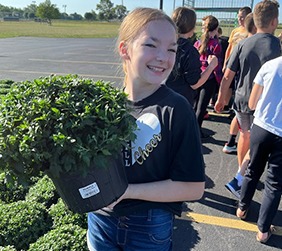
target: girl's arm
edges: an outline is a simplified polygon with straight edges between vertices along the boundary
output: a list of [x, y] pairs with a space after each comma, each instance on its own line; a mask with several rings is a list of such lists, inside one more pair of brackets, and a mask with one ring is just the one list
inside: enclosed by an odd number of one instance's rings
[[255, 83], [254, 84], [254, 85], [251, 92], [248, 104], [250, 109], [252, 110], [256, 110], [255, 109], [257, 105], [257, 103], [263, 91], [263, 86], [259, 85]]
[[190, 201], [199, 200], [203, 196], [205, 184], [205, 182], [187, 182], [173, 181], [169, 179], [167, 180], [147, 183], [133, 184], [129, 184], [127, 189], [123, 195], [115, 202], [108, 206], [108, 207], [112, 208], [123, 199], [134, 199], [150, 201], [159, 202], [169, 202]]
[[212, 55], [209, 55], [208, 60], [208, 66], [204, 72], [202, 72], [201, 76], [197, 83], [193, 85], [191, 85], [191, 88], [195, 90], [196, 89], [200, 87], [206, 82], [213, 71], [218, 64], [218, 60], [216, 56]]

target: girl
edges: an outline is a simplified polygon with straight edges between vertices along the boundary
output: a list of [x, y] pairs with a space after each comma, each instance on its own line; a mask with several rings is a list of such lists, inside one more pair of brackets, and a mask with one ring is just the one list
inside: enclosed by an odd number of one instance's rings
[[[202, 66], [201, 68], [202, 72], [205, 71], [208, 66], [208, 57], [211, 55], [215, 55], [218, 59], [218, 65], [205, 83], [205, 84], [200, 87], [197, 92], [194, 109], [195, 109], [196, 115], [200, 129], [205, 115], [207, 107], [212, 96], [218, 83], [219, 85], [222, 77], [222, 59], [221, 46], [217, 37], [219, 22], [214, 16], [210, 15], [203, 18], [202, 32], [203, 32], [200, 40], [196, 41], [194, 45], [198, 50], [200, 54], [200, 58]], [[205, 134], [201, 131], [202, 139], [210, 136]]]
[[125, 75], [124, 90], [128, 95], [132, 112], [138, 126], [136, 133], [137, 139], [133, 142], [128, 142], [128, 148], [123, 149], [124, 162], [129, 184], [128, 188], [119, 200], [106, 208], [88, 214], [88, 231], [87, 236], [88, 246], [91, 251], [140, 250], [148, 250], [165, 251], [172, 250], [172, 236], [174, 215], [181, 215], [182, 201], [201, 199], [203, 193], [205, 179], [199, 132], [194, 113], [185, 98], [166, 87], [164, 83], [173, 68], [177, 46], [175, 25], [169, 17], [157, 9], [145, 8], [137, 8], [127, 15], [120, 27], [118, 42], [118, 50], [122, 60]]
[[193, 107], [194, 104], [195, 90], [204, 84], [207, 80], [214, 69], [217, 65], [218, 61], [215, 56], [209, 56], [208, 62], [208, 66], [204, 72], [201, 72], [201, 67], [200, 56], [197, 50], [190, 41], [191, 37], [196, 33], [194, 33], [196, 22], [196, 15], [195, 11], [189, 8], [185, 7], [180, 7], [175, 9], [172, 15], [172, 19], [175, 23], [177, 27], [178, 36], [177, 45], [178, 43], [178, 48], [176, 56], [176, 61], [173, 69], [166, 83], [167, 86], [186, 97], [189, 102]]

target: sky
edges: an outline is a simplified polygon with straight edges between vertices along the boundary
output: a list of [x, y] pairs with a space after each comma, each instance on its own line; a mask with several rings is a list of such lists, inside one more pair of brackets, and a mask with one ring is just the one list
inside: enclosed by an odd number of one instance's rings
[[[59, 8], [60, 12], [64, 12], [66, 9], [66, 13], [71, 14], [75, 12], [83, 16], [87, 12], [91, 12], [91, 10], [96, 11], [96, 6], [101, 0], [51, 0], [51, 3], [56, 5], [57, 8]], [[115, 5], [121, 5], [121, 4], [125, 5], [128, 10], [132, 10], [136, 7], [144, 7], [160, 8], [160, 0], [110, 0]], [[5, 6], [9, 6], [19, 8], [23, 8], [33, 3], [37, 5], [46, 0], [33, 0], [35, 1], [29, 0], [1, 0], [1, 4]], [[178, 7], [182, 5], [183, 0], [163, 0], [163, 10], [170, 16], [174, 8], [174, 7]], [[282, 24], [282, 0], [279, 0], [280, 6], [279, 20]], [[261, 0], [254, 0], [254, 5], [260, 1]]]

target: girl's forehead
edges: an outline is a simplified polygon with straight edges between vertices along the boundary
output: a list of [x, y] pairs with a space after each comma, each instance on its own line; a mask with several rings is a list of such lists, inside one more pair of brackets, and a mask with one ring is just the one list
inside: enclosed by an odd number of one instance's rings
[[155, 20], [148, 22], [144, 28], [139, 31], [139, 34], [146, 35], [154, 37], [165, 37], [167, 36], [172, 38], [172, 39], [176, 38], [176, 31], [174, 27], [169, 21], [165, 20]]

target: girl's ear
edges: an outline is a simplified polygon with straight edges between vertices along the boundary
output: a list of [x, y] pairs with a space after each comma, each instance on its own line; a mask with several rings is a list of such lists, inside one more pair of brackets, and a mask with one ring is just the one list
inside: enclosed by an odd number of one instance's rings
[[128, 48], [125, 42], [123, 40], [121, 43], [120, 41], [119, 48], [119, 53], [122, 58], [122, 59], [126, 60], [129, 59], [128, 50]]

